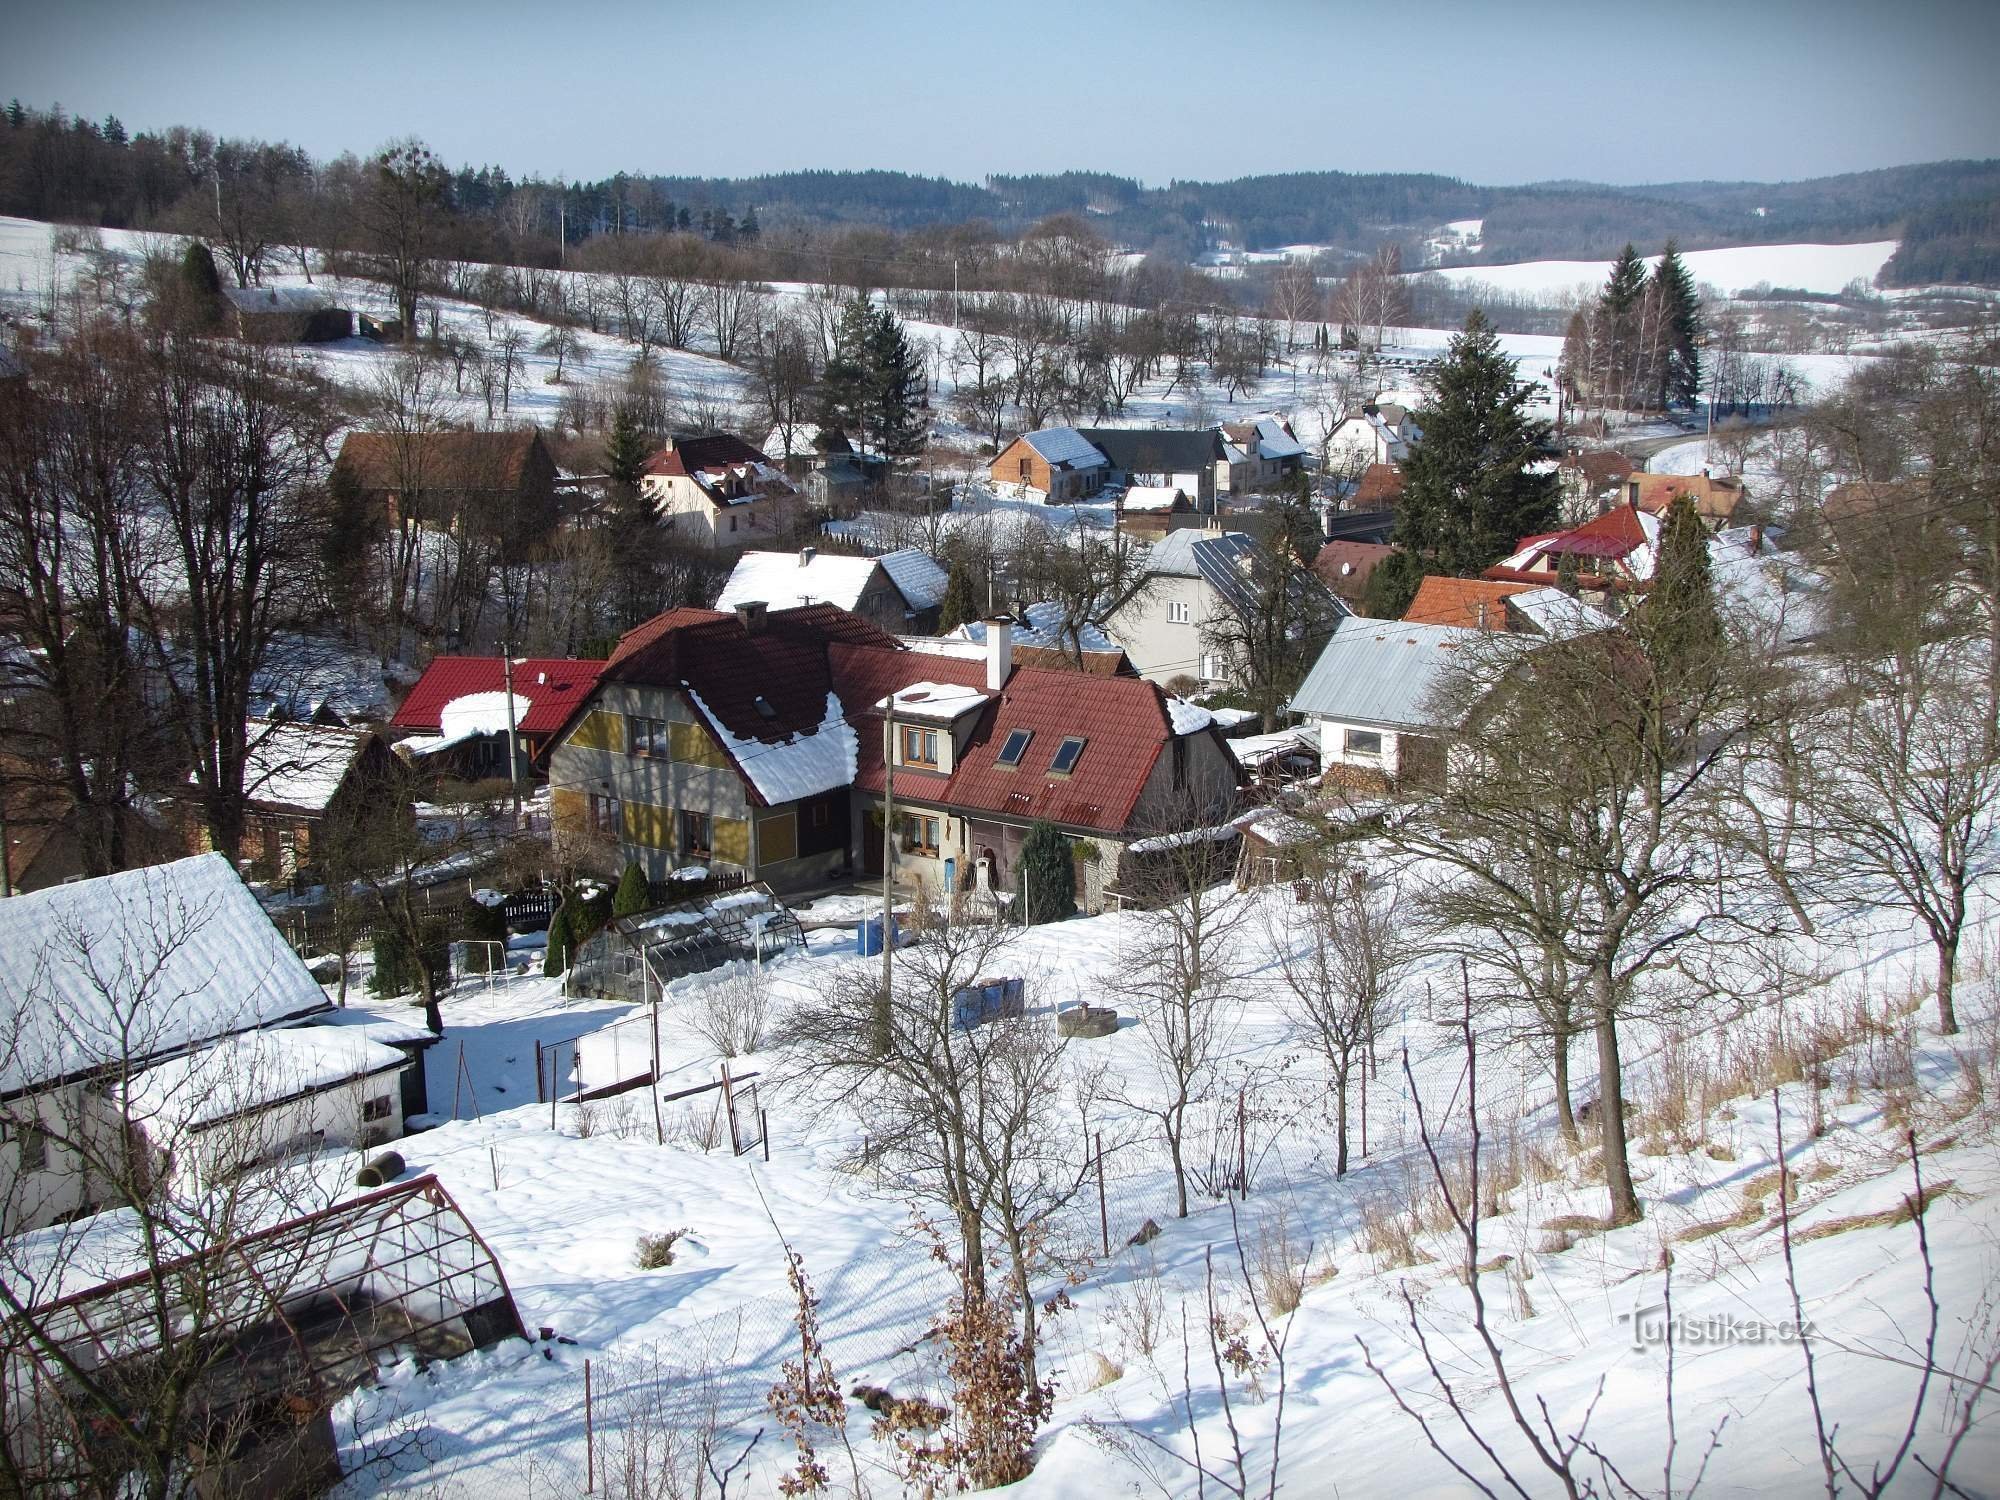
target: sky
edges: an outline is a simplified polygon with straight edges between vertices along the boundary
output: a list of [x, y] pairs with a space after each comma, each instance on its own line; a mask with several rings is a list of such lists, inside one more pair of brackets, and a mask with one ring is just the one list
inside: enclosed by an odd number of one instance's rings
[[588, 180], [618, 172], [729, 176], [808, 168], [892, 168], [976, 183], [988, 174], [1093, 169], [1160, 183], [1292, 171], [1431, 171], [1492, 185], [1567, 178], [1623, 183], [1695, 179], [1788, 179], [1948, 158], [2000, 156], [2000, 3], [1990, 0], [1692, 0], [1677, 5], [1571, 0], [1370, 0], [1004, 0], [984, 5], [915, 0], [344, 0], [6, 0], [0, 35], [0, 95], [98, 118], [115, 112], [131, 131], [177, 124], [298, 144], [321, 158], [418, 135], [449, 162], [500, 165], [513, 174]]

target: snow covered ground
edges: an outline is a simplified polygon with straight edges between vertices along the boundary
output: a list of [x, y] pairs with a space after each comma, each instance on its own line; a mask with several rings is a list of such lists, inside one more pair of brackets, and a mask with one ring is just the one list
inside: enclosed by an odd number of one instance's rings
[[[1609, 1234], [1588, 1226], [1603, 1204], [1588, 1161], [1556, 1147], [1547, 1077], [1483, 1026], [1478, 1093], [1493, 1169], [1521, 1176], [1482, 1228], [1483, 1287], [1516, 1380], [1564, 1425], [1590, 1417], [1589, 1436], [1627, 1473], [1659, 1474], [1664, 1455], [1660, 1342], [1661, 1249], [1674, 1248], [1679, 1439], [1685, 1484], [1718, 1422], [1728, 1419], [1704, 1492], [1725, 1496], [1805, 1493], [1815, 1478], [1799, 1346], [1772, 1337], [1793, 1319], [1772, 1195], [1779, 1129], [1799, 1197], [1791, 1207], [1803, 1309], [1817, 1330], [1820, 1392], [1856, 1460], [1887, 1454], [1908, 1415], [1925, 1302], [1913, 1228], [1892, 1212], [1910, 1187], [1897, 1122], [1917, 1126], [1926, 1184], [1951, 1184], [1927, 1214], [1947, 1358], [1960, 1364], [1992, 1336], [1984, 1290], [2000, 1281], [1995, 1116], [1974, 1081], [1991, 1077], [1999, 926], [1988, 910], [1961, 1002], [1977, 1019], [1952, 1043], [1931, 1032], [1929, 1010], [1902, 1018], [1929, 950], [1894, 924], [1836, 924], [1799, 955], [1825, 986], [1690, 1032], [1635, 1026], [1628, 1093], [1654, 1119], [1671, 1069], [1725, 1073], [1787, 1034], [1864, 1009], [1915, 1038], [1906, 1056], [1886, 1034], [1859, 1041], [1830, 1064], [1816, 1138], [1810, 1086], [1796, 1080], [1770, 1095], [1719, 1088], [1684, 1126], [1649, 1125], [1633, 1156], [1648, 1217]], [[893, 1182], [843, 1165], [869, 1124], [805, 1091], [776, 1054], [734, 1059], [770, 1116], [770, 1158], [731, 1155], [710, 1095], [663, 1104], [664, 1146], [645, 1091], [588, 1106], [533, 1104], [535, 1041], [562, 1062], [564, 1039], [617, 1021], [621, 1008], [564, 1003], [554, 980], [514, 979], [445, 1002], [446, 1038], [430, 1055], [433, 1106], [449, 1115], [464, 1046], [459, 1119], [403, 1143], [412, 1170], [438, 1173], [499, 1257], [527, 1325], [573, 1341], [504, 1346], [420, 1373], [406, 1365], [351, 1404], [358, 1454], [395, 1409], [421, 1414], [430, 1462], [351, 1478], [349, 1493], [572, 1492], [584, 1473], [582, 1363], [593, 1362], [601, 1481], [619, 1403], [661, 1381], [715, 1402], [738, 1445], [765, 1431], [743, 1475], [747, 1493], [764, 1494], [788, 1454], [762, 1402], [793, 1342], [779, 1234], [801, 1253], [819, 1291], [827, 1351], [842, 1381], [937, 1395], [935, 1367], [917, 1344], [946, 1293]], [[1323, 1081], [1291, 1050], [1271, 996], [1276, 936], [1252, 936], [1231, 1072], [1249, 1079], [1253, 1191], [1232, 1207], [1205, 1194], [1177, 1221], [1165, 1165], [1128, 1112], [1099, 1101], [1090, 1124], [1108, 1135], [1109, 1256], [1101, 1254], [1094, 1197], [1058, 1221], [1059, 1242], [1090, 1257], [1049, 1345], [1061, 1395], [1025, 1495], [1196, 1494], [1181, 1386], [1180, 1307], [1200, 1322], [1204, 1258], [1213, 1253], [1225, 1307], [1243, 1312], [1233, 1215], [1253, 1271], [1272, 1258], [1302, 1272], [1308, 1288], [1287, 1329], [1282, 1494], [1462, 1494], [1367, 1368], [1361, 1344], [1424, 1413], [1438, 1412], [1400, 1297], [1408, 1286], [1437, 1356], [1500, 1451], [1522, 1457], [1470, 1331], [1448, 1235], [1418, 1233], [1414, 1265], [1383, 1249], [1370, 1225], [1428, 1193], [1414, 1105], [1463, 1141], [1464, 1063], [1447, 1011], [1424, 1003], [1452, 975], [1425, 972], [1407, 987], [1369, 1096], [1369, 1153], [1344, 1180], [1332, 1175]], [[1039, 1014], [1077, 997], [1117, 1004], [1123, 947], [1145, 917], [1117, 913], [1019, 933], [1006, 956]], [[766, 969], [777, 1005], [811, 1004], [855, 958], [848, 934], [825, 931], [803, 956]], [[1268, 1356], [1229, 1391], [1259, 1493], [1275, 1418], [1277, 1370]], [[661, 1023], [666, 1094], [716, 1078], [716, 1056], [677, 1012], [699, 986], [677, 993]], [[1198, 1333], [1192, 1410], [1211, 1466], [1228, 1439]], [[861, 1407], [850, 1403], [850, 1439], [877, 1493], [895, 1493]], [[1962, 1477], [2000, 1472], [2000, 1429], [1978, 1426], [1957, 1460]], [[1138, 1036], [1129, 1029], [1090, 1046], [1127, 1081], [1145, 1076]], [[638, 1269], [638, 1236], [686, 1228], [670, 1267]], [[1282, 931], [1289, 892], [1253, 894], [1249, 934]], [[1940, 1385], [1921, 1425], [1918, 1450], [1936, 1461], [1949, 1419]], [[1164, 1231], [1144, 1249], [1123, 1244], [1148, 1217]], [[1594, 1091], [1581, 1047], [1576, 1095]]]
[[[1762, 285], [1836, 294], [1858, 279], [1869, 284], [1896, 250], [1897, 240], [1851, 244], [1752, 245], [1683, 252], [1682, 258], [1698, 284], [1710, 285], [1727, 295]], [[1509, 264], [1455, 267], [1433, 273], [1458, 282], [1475, 282], [1519, 294], [1552, 294], [1601, 289], [1611, 269], [1611, 261], [1544, 260]], [[1656, 254], [1647, 258], [1649, 268], [1659, 260]]]

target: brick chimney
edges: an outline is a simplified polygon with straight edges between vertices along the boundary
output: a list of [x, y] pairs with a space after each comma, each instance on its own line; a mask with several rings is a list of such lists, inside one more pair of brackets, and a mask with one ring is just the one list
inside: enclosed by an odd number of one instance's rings
[[986, 636], [986, 686], [989, 691], [998, 692], [1004, 688], [1013, 668], [1011, 635], [1013, 622], [1005, 616], [995, 616], [984, 621]]
[[764, 627], [767, 610], [767, 601], [742, 601], [735, 606], [737, 617], [741, 626], [746, 633], [757, 633]]

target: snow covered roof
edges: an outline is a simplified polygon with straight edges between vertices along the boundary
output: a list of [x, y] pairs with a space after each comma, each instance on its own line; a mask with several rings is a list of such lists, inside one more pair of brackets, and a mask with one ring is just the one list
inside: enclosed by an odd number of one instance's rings
[[826, 696], [825, 717], [815, 729], [773, 743], [736, 736], [692, 687], [688, 693], [733, 761], [769, 805], [775, 806], [852, 784], [858, 763], [858, 739], [846, 719], [838, 696], [829, 690]]
[[1291, 754], [1308, 753], [1317, 758], [1320, 746], [1319, 725], [1307, 722], [1270, 733], [1242, 737], [1226, 742], [1240, 765], [1256, 767]]
[[1186, 502], [1187, 497], [1180, 488], [1171, 486], [1132, 486], [1125, 491], [1122, 501], [1122, 508], [1128, 511], [1169, 511]]
[[531, 698], [520, 693], [510, 694], [504, 690], [472, 693], [447, 701], [440, 710], [440, 737], [448, 744], [481, 735], [509, 733], [511, 704], [511, 724], [516, 728], [525, 721], [532, 707]]
[[1285, 428], [1284, 423], [1274, 416], [1262, 416], [1257, 419], [1256, 424], [1260, 457], [1271, 460], [1305, 456], [1305, 446]]
[[747, 551], [742, 553], [717, 599], [716, 608], [729, 611], [741, 603], [761, 601], [774, 610], [818, 603], [854, 610], [877, 572], [878, 559], [821, 553], [811, 548], [797, 552]]
[[[390, 720], [398, 728], [442, 732], [444, 706], [474, 695], [491, 694], [497, 701], [505, 690], [507, 663], [500, 657], [443, 655], [433, 659]], [[516, 720], [519, 732], [533, 736], [552, 734], [589, 693], [605, 665], [602, 660], [559, 658], [514, 658], [512, 665], [515, 695], [528, 705]]]
[[208, 854], [104, 877], [61, 885], [0, 902], [0, 1034], [8, 1042], [0, 1068], [0, 1095], [82, 1071], [123, 1053], [136, 1061], [157, 1058], [227, 1034], [327, 1009], [330, 1002], [223, 855]]
[[1067, 466], [1073, 469], [1086, 469], [1105, 466], [1107, 461], [1104, 454], [1078, 430], [1070, 427], [1056, 427], [1023, 434], [1021, 440], [1049, 464]]
[[888, 574], [911, 608], [919, 611], [938, 607], [942, 604], [948, 581], [947, 570], [930, 556], [915, 548], [902, 548], [882, 555], [877, 560]]
[[[1063, 612], [1060, 605], [1048, 600], [1025, 605], [1015, 612], [1012, 643], [1018, 649], [1064, 650], [1068, 646], [1063, 627]], [[1083, 621], [1076, 628], [1078, 648], [1085, 652], [1104, 653], [1121, 652], [1123, 648], [1102, 626]], [[985, 622], [973, 621], [960, 626], [951, 637], [983, 646], [986, 640]]]
[[983, 689], [967, 685], [924, 680], [906, 686], [876, 703], [877, 710], [892, 709], [898, 719], [913, 718], [947, 723], [985, 706], [989, 696]]
[[246, 288], [222, 287], [221, 294], [237, 311], [249, 313], [281, 313], [308, 314], [334, 306], [333, 299], [318, 289], [306, 287], [259, 287]]
[[1522, 616], [1542, 635], [1559, 640], [1566, 640], [1613, 627], [1617, 622], [1611, 615], [1554, 587], [1539, 587], [1512, 594], [1506, 599], [1505, 608]]
[[1203, 706], [1169, 695], [1164, 699], [1173, 732], [1177, 735], [1192, 734], [1211, 727], [1215, 722], [1214, 716]]
[[1293, 711], [1339, 722], [1416, 730], [1436, 729], [1427, 700], [1448, 671], [1465, 661], [1464, 648], [1492, 637], [1460, 627], [1374, 620], [1352, 616], [1339, 620], [1325, 647], [1287, 706]]
[[306, 723], [253, 723], [249, 725], [243, 781], [246, 796], [251, 802], [313, 812], [324, 812], [374, 732]]
[[158, 1140], [193, 1129], [216, 1125], [292, 1099], [347, 1084], [372, 1074], [399, 1069], [407, 1062], [406, 1054], [354, 1028], [309, 1026], [252, 1031], [236, 1035], [143, 1069], [125, 1084], [122, 1102], [127, 1117]]

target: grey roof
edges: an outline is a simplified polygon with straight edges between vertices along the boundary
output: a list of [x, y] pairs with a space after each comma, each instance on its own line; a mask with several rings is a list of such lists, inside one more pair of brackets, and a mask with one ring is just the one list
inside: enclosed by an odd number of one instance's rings
[[1114, 469], [1128, 474], [1196, 472], [1224, 458], [1222, 435], [1215, 429], [1183, 430], [1165, 429], [1094, 428], [1078, 430], [1081, 436], [1102, 452]]
[[910, 607], [916, 611], [941, 606], [948, 581], [947, 570], [926, 554], [915, 548], [904, 548], [881, 555], [877, 560], [886, 571]]
[[1288, 706], [1292, 711], [1343, 722], [1397, 729], [1435, 729], [1429, 697], [1451, 668], [1470, 665], [1462, 650], [1474, 642], [1493, 639], [1476, 630], [1459, 627], [1376, 620], [1353, 616], [1341, 620]]
[[333, 306], [332, 298], [314, 288], [278, 288], [264, 287], [236, 288], [224, 287], [221, 294], [240, 312], [309, 314]]
[[1046, 461], [1052, 464], [1084, 469], [1103, 466], [1105, 457], [1084, 434], [1071, 427], [1055, 427], [1024, 434], [1022, 440]]
[[[1240, 615], [1248, 615], [1256, 606], [1254, 577], [1263, 556], [1256, 539], [1239, 532], [1208, 533], [1191, 528], [1171, 532], [1150, 550], [1146, 562], [1147, 574], [1203, 578]], [[1350, 613], [1315, 574], [1300, 568], [1291, 584], [1295, 594], [1310, 594], [1333, 616]]]

